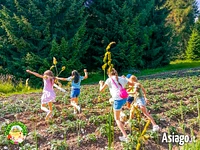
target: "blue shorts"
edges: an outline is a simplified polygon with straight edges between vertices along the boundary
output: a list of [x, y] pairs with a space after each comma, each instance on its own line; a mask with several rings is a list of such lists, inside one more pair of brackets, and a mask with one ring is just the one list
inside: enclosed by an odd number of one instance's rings
[[146, 102], [144, 98], [145, 97], [140, 97], [136, 99], [136, 102], [138, 106], [146, 106]]
[[130, 96], [127, 98], [127, 102], [132, 103], [134, 99], [135, 98]]
[[122, 106], [126, 103], [127, 99], [123, 99], [119, 100], [114, 100], [113, 106], [114, 110], [121, 110]]
[[75, 98], [79, 96], [80, 94], [80, 89], [72, 89], [71, 92], [70, 98], [71, 96], [71, 98]]

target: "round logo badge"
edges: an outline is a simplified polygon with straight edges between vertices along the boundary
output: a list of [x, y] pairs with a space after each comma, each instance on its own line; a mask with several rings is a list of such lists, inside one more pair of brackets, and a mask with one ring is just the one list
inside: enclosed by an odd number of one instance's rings
[[5, 135], [6, 135], [8, 140], [12, 143], [15, 144], [19, 144], [23, 142], [24, 141], [26, 136], [28, 132], [27, 133], [27, 129], [26, 125], [22, 124], [24, 123], [18, 122], [11, 122], [13, 123], [8, 124], [6, 128]]

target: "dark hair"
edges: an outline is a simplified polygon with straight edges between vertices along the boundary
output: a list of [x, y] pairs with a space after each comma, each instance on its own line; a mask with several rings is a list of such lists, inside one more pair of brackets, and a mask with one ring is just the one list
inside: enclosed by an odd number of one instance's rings
[[118, 80], [118, 75], [117, 71], [113, 68], [111, 69], [109, 69], [107, 73], [109, 74], [107, 75], [112, 75], [116, 76], [116, 79], [119, 85], [121, 85]]
[[80, 76], [77, 70], [73, 70], [72, 73], [73, 78], [74, 82], [74, 83], [78, 83], [79, 81]]

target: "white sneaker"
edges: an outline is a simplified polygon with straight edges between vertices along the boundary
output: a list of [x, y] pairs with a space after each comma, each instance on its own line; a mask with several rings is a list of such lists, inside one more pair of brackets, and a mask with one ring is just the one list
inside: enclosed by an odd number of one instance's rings
[[74, 108], [74, 114], [77, 114], [77, 112]]
[[81, 112], [81, 107], [82, 106], [78, 105], [77, 109], [80, 114]]
[[128, 142], [128, 138], [123, 136], [119, 136], [119, 140], [122, 142]]
[[160, 130], [158, 129], [160, 129], [158, 125], [154, 125], [153, 128], [154, 133], [155, 132]]
[[125, 122], [124, 126], [128, 126], [131, 125], [131, 121], [129, 120]]

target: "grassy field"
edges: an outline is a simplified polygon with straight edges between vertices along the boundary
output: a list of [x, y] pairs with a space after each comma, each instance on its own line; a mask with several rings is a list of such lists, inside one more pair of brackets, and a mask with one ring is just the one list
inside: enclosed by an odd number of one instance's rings
[[[0, 116], [0, 123], [1, 127], [0, 136], [0, 149], [20, 149], [29, 150], [36, 149], [45, 150], [49, 149], [54, 150], [75, 150], [98, 150], [107, 149], [110, 143], [109, 138], [112, 142], [111, 145], [114, 149], [123, 150], [121, 149], [130, 150], [135, 149], [140, 140], [141, 149], [148, 150], [183, 149], [200, 149], [199, 138], [200, 133], [199, 129], [200, 125], [200, 105], [199, 101], [200, 97], [200, 68], [192, 63], [193, 69], [188, 69], [178, 70], [182, 67], [175, 71], [171, 67], [160, 72], [158, 70], [151, 75], [152, 72], [145, 76], [141, 73], [139, 79], [147, 91], [147, 93], [150, 103], [148, 107], [157, 124], [162, 128], [158, 133], [152, 132], [152, 126], [149, 125], [145, 134], [145, 138], [140, 138], [140, 137], [147, 120], [141, 113], [141, 120], [133, 119], [131, 127], [127, 127], [126, 130], [129, 133], [130, 143], [121, 143], [118, 138], [121, 134], [114, 121], [111, 108], [109, 101], [110, 95], [108, 90], [102, 94], [99, 93], [99, 84], [93, 84], [83, 85], [82, 88], [79, 102], [82, 107], [82, 113], [77, 115], [73, 115], [73, 109], [69, 103], [70, 88], [66, 87], [67, 92], [65, 93], [56, 90], [57, 97], [53, 107], [53, 119], [47, 123], [44, 121], [45, 113], [40, 110], [40, 102], [41, 92], [12, 95], [0, 98], [0, 107], [1, 111]], [[9, 143], [4, 134], [6, 125], [14, 121], [22, 121], [27, 127], [29, 133], [22, 145], [19, 146]], [[162, 138], [164, 133], [194, 136], [197, 142], [188, 143], [182, 146], [175, 142], [173, 143], [162, 142]], [[125, 106], [122, 111], [129, 117], [129, 111]], [[95, 83], [93, 78], [90, 83]]]
[[[122, 75], [133, 74], [137, 76], [137, 77], [149, 75], [153, 74], [166, 72], [169, 71], [175, 71], [184, 69], [200, 67], [200, 61], [194, 61], [184, 60], [186, 61], [176, 60], [178, 61], [173, 61], [168, 65], [167, 66], [154, 69], [148, 69], [140, 70], [134, 69], [124, 72], [118, 75]], [[93, 72], [89, 73], [89, 78], [87, 80], [83, 81], [83, 85], [84, 84], [98, 83], [99, 80], [103, 80], [104, 78], [103, 71], [98, 71], [100, 72]], [[107, 76], [106, 77], [107, 79]]]

